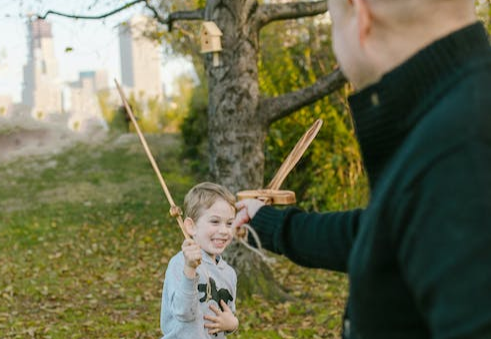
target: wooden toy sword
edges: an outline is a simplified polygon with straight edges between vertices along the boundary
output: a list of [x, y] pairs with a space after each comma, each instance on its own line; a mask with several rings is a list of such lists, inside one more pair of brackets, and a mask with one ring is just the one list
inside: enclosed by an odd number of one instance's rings
[[294, 191], [283, 190], [279, 190], [282, 183], [290, 172], [298, 162], [310, 144], [318, 133], [322, 125], [322, 120], [318, 119], [304, 134], [297, 143], [283, 163], [271, 181], [266, 187], [265, 189], [240, 191], [237, 195], [238, 200], [249, 198], [253, 198], [261, 200], [267, 204], [284, 205], [294, 204], [296, 200]]
[[140, 140], [143, 146], [147, 156], [158, 178], [167, 199], [171, 207], [170, 210], [170, 215], [176, 219], [181, 230], [185, 238], [188, 239], [190, 238], [185, 229], [182, 217], [182, 211], [175, 203], [165, 182], [154, 158], [149, 148], [145, 138], [139, 127], [135, 117], [131, 108], [119, 84], [115, 79], [115, 83], [122, 100], [127, 113], [135, 127]]

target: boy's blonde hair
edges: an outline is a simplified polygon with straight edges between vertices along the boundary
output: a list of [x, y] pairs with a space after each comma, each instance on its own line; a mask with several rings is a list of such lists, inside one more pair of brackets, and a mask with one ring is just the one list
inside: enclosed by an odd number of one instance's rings
[[209, 182], [203, 182], [193, 187], [186, 195], [184, 201], [184, 210], [185, 216], [190, 218], [196, 222], [199, 218], [203, 210], [209, 209], [217, 200], [221, 198], [231, 205], [235, 209], [235, 204], [236, 200], [234, 195], [226, 188], [217, 184]]

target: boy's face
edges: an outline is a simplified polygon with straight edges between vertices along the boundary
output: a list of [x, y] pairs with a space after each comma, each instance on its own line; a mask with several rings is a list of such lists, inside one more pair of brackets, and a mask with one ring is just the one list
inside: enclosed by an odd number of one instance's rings
[[231, 242], [233, 235], [231, 227], [235, 217], [235, 211], [233, 207], [223, 199], [218, 199], [209, 209], [203, 210], [199, 218], [195, 222], [191, 232], [194, 239], [203, 250], [214, 259], [216, 255], [220, 255]]

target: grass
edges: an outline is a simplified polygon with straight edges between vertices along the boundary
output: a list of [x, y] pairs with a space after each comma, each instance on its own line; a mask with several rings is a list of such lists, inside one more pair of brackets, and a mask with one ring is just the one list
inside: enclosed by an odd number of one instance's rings
[[[168, 203], [135, 135], [110, 140], [100, 145], [79, 145], [55, 156], [21, 159], [11, 163], [0, 165], [0, 247], [0, 338], [160, 338], [159, 320], [162, 283], [167, 262], [180, 248], [182, 236], [176, 223], [168, 215]], [[233, 338], [338, 338], [347, 287], [346, 278], [340, 274], [302, 268], [278, 256], [278, 263], [274, 265], [275, 278], [297, 299], [283, 303], [274, 303], [255, 295], [245, 300], [237, 300], [237, 306], [241, 329]], [[151, 136], [148, 141], [177, 204], [181, 204], [185, 192], [199, 180], [190, 173], [187, 161], [179, 159], [180, 140], [176, 135]]]

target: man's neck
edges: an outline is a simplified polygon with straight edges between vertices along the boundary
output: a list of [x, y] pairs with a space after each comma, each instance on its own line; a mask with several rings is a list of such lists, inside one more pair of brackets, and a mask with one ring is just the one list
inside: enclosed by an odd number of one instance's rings
[[[425, 25], [423, 24], [412, 27], [401, 27], [397, 28], [385, 35], [383, 39], [376, 39], [368, 47], [367, 52], [373, 61], [374, 68], [373, 77], [357, 87], [360, 89], [377, 82], [381, 79], [383, 75], [391, 71], [403, 63], [418, 52], [436, 41], [477, 21], [475, 14], [473, 14], [450, 20], [438, 20], [438, 15], [431, 19], [431, 22]], [[384, 50], [384, 54], [379, 52]]]

